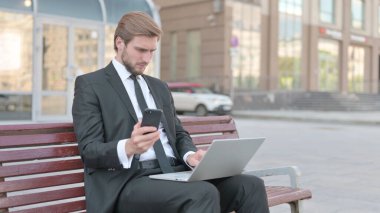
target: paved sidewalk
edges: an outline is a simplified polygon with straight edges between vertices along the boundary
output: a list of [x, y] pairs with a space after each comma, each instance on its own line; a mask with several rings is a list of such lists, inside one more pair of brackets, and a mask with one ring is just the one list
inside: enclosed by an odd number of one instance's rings
[[[379, 153], [380, 147], [379, 140], [380, 136], [379, 125], [354, 125], [327, 123], [305, 122], [298, 122], [282, 120], [273, 120], [241, 118], [235, 119], [240, 137], [267, 137], [266, 141], [248, 165], [247, 170], [273, 168], [294, 165], [301, 170], [302, 175], [299, 179], [300, 188], [312, 189], [313, 198], [304, 202], [304, 213], [380, 213], [379, 195], [380, 191], [380, 185], [378, 180], [380, 175], [380, 157]], [[289, 179], [285, 176], [278, 176], [264, 180], [269, 185], [289, 185]], [[290, 213], [288, 205], [271, 208], [271, 213]]]
[[285, 120], [301, 121], [322, 122], [333, 123], [352, 124], [375, 125], [380, 125], [380, 111], [364, 112], [348, 112], [316, 111], [292, 110], [237, 110], [232, 112], [232, 116], [239, 118], [253, 118], [262, 119]]

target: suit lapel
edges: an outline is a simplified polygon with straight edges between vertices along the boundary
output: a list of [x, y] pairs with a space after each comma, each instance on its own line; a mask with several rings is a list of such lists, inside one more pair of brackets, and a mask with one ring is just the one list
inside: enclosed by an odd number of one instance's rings
[[132, 103], [126, 90], [116, 70], [112, 64], [112, 61], [106, 68], [106, 73], [107, 79], [122, 101], [125, 105], [129, 113], [135, 121], [136, 122], [138, 122], [137, 116], [134, 110]]

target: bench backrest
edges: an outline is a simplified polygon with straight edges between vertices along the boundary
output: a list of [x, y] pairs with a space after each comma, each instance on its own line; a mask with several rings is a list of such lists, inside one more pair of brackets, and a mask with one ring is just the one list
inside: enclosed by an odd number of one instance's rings
[[[0, 212], [12, 211], [29, 212], [68, 212], [85, 210], [83, 179], [83, 165], [78, 152], [76, 139], [73, 129], [72, 123], [56, 123], [52, 124], [5, 125], [0, 125]], [[239, 138], [234, 121], [230, 116], [210, 116], [206, 117], [180, 117], [184, 127], [192, 136], [195, 144], [201, 148], [206, 148], [214, 139], [229, 138]]]

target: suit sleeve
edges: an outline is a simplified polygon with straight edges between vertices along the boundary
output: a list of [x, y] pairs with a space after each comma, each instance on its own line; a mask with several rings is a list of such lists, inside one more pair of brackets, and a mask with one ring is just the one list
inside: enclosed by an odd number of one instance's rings
[[123, 168], [119, 161], [117, 153], [117, 145], [118, 141], [105, 141], [103, 125], [102, 114], [98, 97], [91, 83], [85, 77], [87, 76], [79, 76], [75, 82], [75, 91], [72, 111], [73, 115], [74, 128], [78, 143], [78, 147], [83, 161], [86, 167], [96, 169], [119, 168]]
[[184, 157], [184, 155], [190, 151], [192, 151], [196, 152], [197, 150], [197, 149], [193, 143], [192, 139], [187, 131], [183, 128], [181, 123], [179, 119], [176, 117], [175, 116], [176, 136], [176, 147], [181, 158], [182, 160]]

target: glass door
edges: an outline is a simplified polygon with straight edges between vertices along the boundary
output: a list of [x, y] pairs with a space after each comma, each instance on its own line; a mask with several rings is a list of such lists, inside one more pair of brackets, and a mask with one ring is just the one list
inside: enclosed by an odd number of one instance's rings
[[76, 77], [82, 74], [94, 71], [99, 68], [99, 64], [100, 26], [90, 28], [84, 26], [94, 26], [94, 24], [81, 25], [79, 24], [75, 25], [70, 23], [40, 20], [38, 21], [37, 40], [39, 44], [37, 49], [39, 58], [36, 70], [35, 87], [36, 93], [34, 102], [37, 109], [35, 112], [35, 121], [54, 121], [71, 120], [71, 109], [74, 91], [74, 82]]

